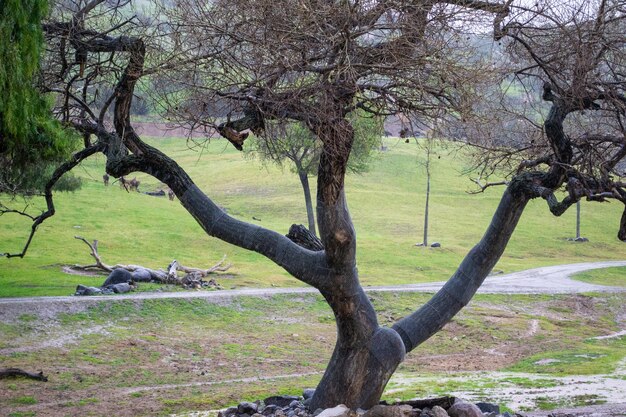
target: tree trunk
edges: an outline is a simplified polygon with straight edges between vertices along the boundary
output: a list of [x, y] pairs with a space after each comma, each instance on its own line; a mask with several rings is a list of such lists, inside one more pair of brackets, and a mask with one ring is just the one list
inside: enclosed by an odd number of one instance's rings
[[619, 224], [619, 230], [617, 233], [617, 238], [623, 242], [626, 242], [626, 204], [624, 204], [624, 211], [622, 214], [622, 219]]
[[344, 404], [353, 409], [368, 409], [378, 404], [388, 380], [404, 357], [405, 350], [400, 336], [392, 329], [379, 327], [374, 309], [359, 283], [355, 270], [342, 277], [334, 277], [346, 285], [321, 292], [334, 310], [338, 331], [335, 349], [323, 377], [316, 390], [310, 406], [311, 410], [333, 407], [339, 404]]
[[426, 248], [428, 245], [428, 231], [429, 211], [429, 207], [430, 185], [430, 151], [428, 154], [428, 158], [426, 168], [427, 178], [426, 197], [425, 206], [424, 225], [424, 229], [423, 244]]
[[316, 235], [316, 228], [315, 219], [310, 188], [308, 177], [307, 173], [300, 167], [298, 167], [298, 175], [303, 189], [305, 200], [308, 222], [308, 228], [310, 232], [314, 235]]
[[580, 201], [577, 201], [576, 206], [576, 239], [580, 239], [581, 235], [580, 234], [580, 224], [581, 206]]

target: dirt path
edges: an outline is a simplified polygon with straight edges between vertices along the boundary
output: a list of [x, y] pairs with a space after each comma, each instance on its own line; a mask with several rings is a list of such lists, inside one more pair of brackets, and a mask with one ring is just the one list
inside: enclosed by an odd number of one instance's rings
[[[626, 292], [626, 287], [613, 287], [590, 284], [570, 279], [571, 275], [588, 270], [611, 267], [626, 266], [626, 261], [610, 261], [561, 265], [537, 268], [508, 274], [488, 277], [478, 291], [479, 293], [552, 294], [596, 292]], [[316, 289], [308, 287], [297, 287], [293, 288], [268, 288], [210, 291], [189, 291], [165, 293], [137, 293], [120, 296], [118, 295], [87, 297], [62, 296], [38, 297], [0, 298], [0, 310], [16, 304], [23, 305], [30, 305], [35, 304], [52, 306], [56, 304], [92, 303], [107, 300], [135, 300], [181, 298], [203, 298], [209, 300], [221, 301], [240, 296], [251, 296], [264, 297], [282, 294], [300, 294], [317, 293]], [[373, 292], [437, 292], [445, 282], [435, 282], [392, 286], [366, 286], [364, 291]]]

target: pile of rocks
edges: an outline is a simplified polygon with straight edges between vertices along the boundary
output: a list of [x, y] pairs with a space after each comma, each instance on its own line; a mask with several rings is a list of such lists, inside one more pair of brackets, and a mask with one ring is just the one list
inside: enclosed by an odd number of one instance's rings
[[324, 409], [310, 410], [309, 406], [314, 393], [314, 389], [306, 389], [301, 397], [293, 396], [273, 396], [261, 401], [249, 402], [242, 402], [236, 407], [231, 407], [218, 413], [218, 417], [524, 417], [520, 414], [512, 414], [508, 412], [500, 413], [499, 406], [487, 403], [478, 403], [474, 404], [466, 402], [454, 397], [444, 397], [427, 400], [401, 401], [391, 404], [384, 402], [367, 410], [352, 410], [342, 404], [332, 408]]

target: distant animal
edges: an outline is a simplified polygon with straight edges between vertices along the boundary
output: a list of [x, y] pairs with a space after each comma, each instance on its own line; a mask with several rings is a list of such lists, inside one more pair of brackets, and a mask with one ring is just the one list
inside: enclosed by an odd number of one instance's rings
[[129, 181], [128, 180], [128, 184], [130, 188], [130, 190], [135, 190], [133, 191], [139, 192], [139, 189], [140, 181], [137, 180], [136, 177]]
[[127, 181], [122, 175], [118, 180], [121, 188], [128, 190], [129, 186], [129, 181]]
[[173, 201], [175, 196], [174, 192], [170, 189], [169, 191], [168, 189], [168, 197], [170, 201]]
[[105, 186], [108, 186], [109, 184], [110, 179], [109, 175], [105, 173], [102, 178], [103, 178], [103, 182]]

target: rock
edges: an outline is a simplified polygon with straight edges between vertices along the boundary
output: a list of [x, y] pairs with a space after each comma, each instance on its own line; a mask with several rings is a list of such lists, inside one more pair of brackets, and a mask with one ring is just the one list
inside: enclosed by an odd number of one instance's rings
[[93, 287], [89, 287], [82, 285], [79, 284], [76, 288], [74, 295], [77, 296], [90, 296], [102, 294], [102, 290], [99, 288]]
[[130, 292], [132, 288], [129, 283], [119, 283], [110, 286], [114, 293], [121, 294]]
[[280, 409], [281, 408], [275, 405], [266, 405], [268, 406], [264, 407], [261, 413], [262, 414], [265, 416], [269, 416], [276, 413], [276, 411]]
[[299, 400], [299, 397], [295, 396], [273, 396], [265, 399], [264, 402], [267, 405], [275, 405], [282, 408], [284, 407], [288, 407], [291, 403], [291, 402], [295, 400]]
[[498, 405], [489, 403], [481, 402], [479, 402], [475, 404], [483, 413], [491, 413], [500, 414], [500, 408]]
[[431, 247], [436, 248], [441, 247], [441, 244], [439, 242], [435, 242], [431, 244]]
[[315, 392], [315, 389], [313, 388], [308, 388], [304, 390], [302, 395], [305, 400], [312, 398]]
[[251, 416], [252, 417], [263, 417], [263, 414], [257, 413], [256, 413]]
[[294, 408], [302, 407], [302, 403], [298, 400], [293, 400], [289, 405], [288, 407], [291, 409], [296, 409]]
[[326, 409], [316, 416], [319, 417], [345, 417], [349, 415], [350, 409], [346, 406], [344, 404], [340, 404], [335, 407]]
[[362, 417], [417, 417], [419, 412], [415, 410], [409, 405], [376, 405], [366, 412]]
[[135, 271], [131, 273], [132, 279], [133, 281], [138, 282], [150, 282], [152, 278], [150, 273], [147, 269], [141, 268], [140, 268]]
[[248, 402], [243, 402], [238, 405], [237, 410], [238, 414], [247, 414], [252, 415], [258, 412], [258, 405], [254, 403]]
[[313, 417], [318, 417], [324, 410], [320, 408], [316, 409], [313, 413]]
[[102, 286], [102, 287], [106, 287], [112, 285], [122, 283], [127, 283], [131, 281], [132, 277], [131, 273], [124, 269], [118, 268], [112, 271], [106, 279]]
[[448, 413], [442, 407], [435, 405], [431, 410], [430, 414], [431, 414], [432, 417], [449, 417]]
[[475, 404], [461, 402], [457, 402], [448, 409], [448, 413], [449, 417], [484, 417], [482, 412]]
[[231, 417], [236, 415], [237, 413], [237, 407], [230, 407], [225, 410], [221, 411], [218, 413], [218, 417]]

